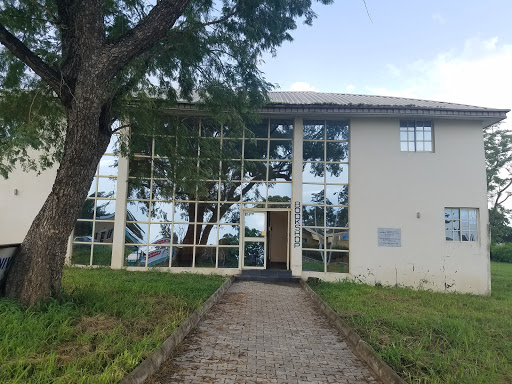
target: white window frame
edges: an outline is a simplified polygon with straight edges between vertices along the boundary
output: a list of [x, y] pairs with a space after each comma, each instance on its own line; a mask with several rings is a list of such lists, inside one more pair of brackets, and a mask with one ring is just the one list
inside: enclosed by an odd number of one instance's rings
[[[479, 218], [479, 208], [459, 207], [447, 207], [444, 209], [445, 227], [445, 239], [447, 242], [470, 243], [478, 242], [480, 237]], [[463, 238], [465, 233], [467, 233], [467, 238]], [[451, 231], [451, 237], [447, 236]]]

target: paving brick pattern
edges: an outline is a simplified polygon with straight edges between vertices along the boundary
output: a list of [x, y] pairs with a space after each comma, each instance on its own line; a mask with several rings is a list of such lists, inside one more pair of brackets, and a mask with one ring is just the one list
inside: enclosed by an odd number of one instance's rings
[[200, 326], [184, 340], [181, 352], [166, 362], [160, 371], [146, 382], [151, 383], [354, 383], [382, 383], [373, 376], [370, 369], [353, 354], [340, 334], [314, 306], [303, 290], [298, 285], [268, 284], [256, 282], [236, 282], [228, 291], [218, 304], [214, 306]]

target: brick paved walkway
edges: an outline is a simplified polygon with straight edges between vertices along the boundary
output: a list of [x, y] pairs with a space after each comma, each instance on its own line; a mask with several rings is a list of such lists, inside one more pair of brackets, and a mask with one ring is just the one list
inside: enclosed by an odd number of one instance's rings
[[352, 353], [341, 336], [316, 309], [314, 305], [299, 286], [270, 284], [254, 282], [238, 282], [233, 284], [221, 301], [209, 312], [205, 320], [185, 339], [181, 350], [174, 358], [167, 361], [159, 372], [146, 383], [353, 383], [381, 383], [373, 377], [369, 368]]

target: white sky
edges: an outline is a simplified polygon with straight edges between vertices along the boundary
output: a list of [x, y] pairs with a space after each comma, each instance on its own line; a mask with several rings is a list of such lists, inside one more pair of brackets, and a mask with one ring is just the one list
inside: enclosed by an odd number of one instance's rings
[[460, 103], [495, 108], [512, 108], [512, 31], [511, 24], [512, 0], [488, 0], [484, 1], [460, 0], [387, 0], [366, 0], [372, 21], [368, 17], [363, 0], [335, 0], [335, 4], [328, 6], [314, 5], [318, 16], [311, 28], [301, 24], [293, 33], [294, 41], [286, 44], [278, 50], [277, 57], [266, 56], [261, 67], [268, 81], [280, 86], [275, 90], [310, 90], [324, 92], [389, 95]]

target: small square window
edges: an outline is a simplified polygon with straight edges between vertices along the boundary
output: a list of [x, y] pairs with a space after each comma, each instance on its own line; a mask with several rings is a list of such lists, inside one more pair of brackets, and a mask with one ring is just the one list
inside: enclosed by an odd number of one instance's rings
[[432, 125], [430, 121], [400, 121], [400, 147], [401, 151], [410, 152], [433, 152]]
[[446, 241], [469, 242], [475, 242], [479, 240], [478, 219], [478, 209], [472, 208], [445, 208], [445, 235]]

